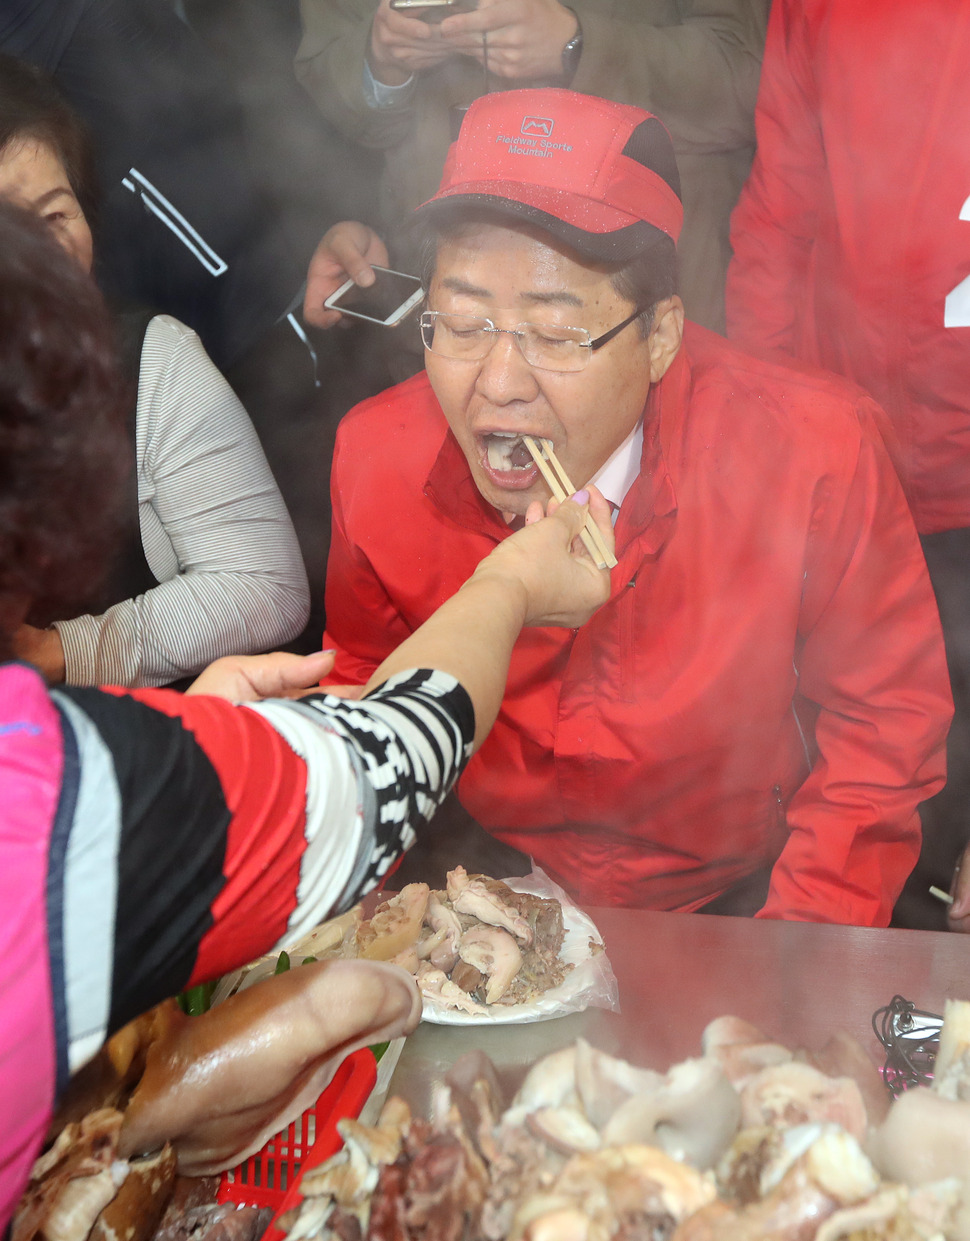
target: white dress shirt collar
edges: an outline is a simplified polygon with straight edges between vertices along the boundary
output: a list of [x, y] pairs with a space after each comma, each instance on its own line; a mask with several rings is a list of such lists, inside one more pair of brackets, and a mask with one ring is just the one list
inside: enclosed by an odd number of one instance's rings
[[639, 473], [641, 461], [643, 440], [643, 423], [640, 419], [630, 434], [617, 448], [590, 481], [614, 507], [614, 517]]

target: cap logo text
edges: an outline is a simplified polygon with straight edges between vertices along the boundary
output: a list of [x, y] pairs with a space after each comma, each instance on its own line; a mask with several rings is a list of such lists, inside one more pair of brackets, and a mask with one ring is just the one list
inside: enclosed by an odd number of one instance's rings
[[[555, 152], [570, 152], [574, 149], [569, 142], [553, 141], [544, 135], [539, 137], [521, 134], [514, 136], [498, 133], [494, 139], [495, 143], [506, 145], [509, 155], [520, 155], [535, 156], [543, 158], [552, 158]], [[527, 120], [533, 120], [538, 118], [527, 118]], [[551, 127], [553, 122], [548, 122]]]

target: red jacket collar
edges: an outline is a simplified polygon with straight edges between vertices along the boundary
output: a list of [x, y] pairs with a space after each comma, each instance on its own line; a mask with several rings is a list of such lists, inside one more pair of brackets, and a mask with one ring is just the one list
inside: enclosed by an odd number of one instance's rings
[[464, 454], [450, 429], [447, 428], [444, 440], [423, 487], [425, 495], [446, 515], [459, 525], [475, 531], [494, 535], [496, 542], [507, 536], [509, 530], [500, 513], [485, 501], [472, 479]]

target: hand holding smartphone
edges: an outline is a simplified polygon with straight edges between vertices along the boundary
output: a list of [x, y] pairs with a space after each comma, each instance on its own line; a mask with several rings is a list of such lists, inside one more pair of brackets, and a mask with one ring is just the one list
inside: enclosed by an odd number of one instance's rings
[[473, 11], [477, 6], [477, 0], [390, 0], [390, 8], [409, 16], [417, 17], [429, 23], [436, 23], [453, 14]]
[[414, 276], [371, 264], [376, 278], [374, 284], [366, 288], [358, 285], [353, 279], [349, 279], [323, 302], [326, 309], [333, 309], [350, 316], [389, 327], [395, 326], [420, 304], [424, 296], [424, 291], [419, 280]]

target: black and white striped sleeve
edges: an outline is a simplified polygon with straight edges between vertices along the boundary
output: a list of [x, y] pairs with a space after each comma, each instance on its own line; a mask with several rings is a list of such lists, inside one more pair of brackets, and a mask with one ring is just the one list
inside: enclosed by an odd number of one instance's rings
[[[414, 670], [396, 674], [363, 700], [348, 700], [321, 693], [293, 703], [266, 702], [249, 707], [264, 715], [299, 753], [312, 754], [314, 735], [322, 724], [343, 738], [357, 774], [357, 816], [360, 834], [356, 857], [334, 912], [350, 907], [362, 894], [375, 887], [416, 839], [416, 833], [429, 820], [457, 780], [471, 755], [475, 724], [474, 709], [468, 694], [452, 676], [436, 671]], [[308, 808], [313, 804], [313, 764], [308, 764]], [[291, 938], [301, 927], [294, 921], [286, 932]]]
[[385, 877], [451, 789], [471, 755], [475, 712], [465, 689], [447, 674], [424, 670], [398, 674], [361, 702], [319, 693], [298, 701], [270, 700], [237, 708], [222, 700], [162, 693], [149, 701], [87, 689], [60, 690], [54, 697], [64, 732], [64, 775], [48, 874], [48, 922], [60, 1080], [88, 1059], [111, 1031], [165, 996], [184, 988], [194, 976], [208, 979], [304, 934], [322, 920], [348, 908]]

